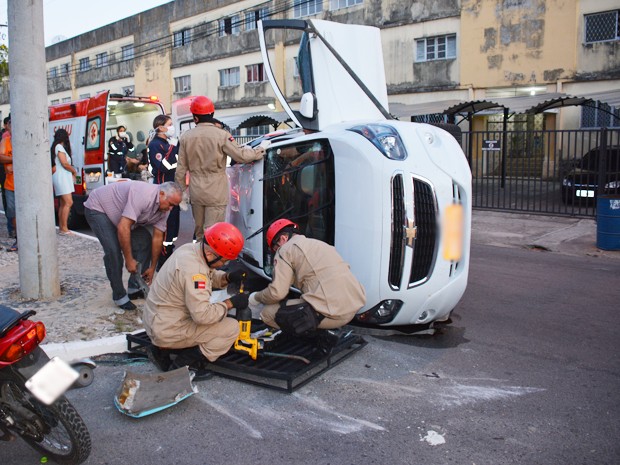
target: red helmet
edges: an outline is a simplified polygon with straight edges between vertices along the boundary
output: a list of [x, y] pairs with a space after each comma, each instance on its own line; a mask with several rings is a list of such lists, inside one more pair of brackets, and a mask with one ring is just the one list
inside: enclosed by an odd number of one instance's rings
[[244, 239], [242, 234], [237, 227], [229, 223], [219, 222], [205, 229], [204, 236], [207, 243], [213, 250], [218, 255], [229, 260], [235, 260], [243, 247], [244, 243]]
[[287, 219], [279, 219], [271, 224], [267, 231], [266, 235], [266, 239], [269, 247], [272, 248], [272, 244], [273, 240], [278, 233], [283, 229], [288, 226], [292, 226], [296, 229], [300, 228], [297, 224]]
[[197, 96], [191, 101], [190, 106], [190, 113], [197, 115], [206, 115], [211, 114], [215, 112], [215, 108], [212, 100], [205, 96]]

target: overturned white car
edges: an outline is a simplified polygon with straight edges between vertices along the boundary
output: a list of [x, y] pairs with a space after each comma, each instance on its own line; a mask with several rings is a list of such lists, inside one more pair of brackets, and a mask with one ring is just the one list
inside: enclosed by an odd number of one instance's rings
[[[231, 195], [229, 218], [247, 237], [241, 259], [254, 271], [269, 278], [273, 256], [265, 241], [265, 231], [272, 222], [285, 217], [299, 224], [303, 234], [333, 244], [366, 289], [367, 304], [356, 316], [354, 323], [375, 326], [425, 325], [447, 319], [465, 291], [468, 277], [471, 221], [471, 172], [460, 146], [450, 134], [434, 126], [394, 120], [389, 113], [379, 30], [372, 27], [341, 24], [318, 20], [273, 20], [260, 23], [259, 32], [265, 69], [278, 98], [292, 119], [302, 129], [274, 134], [265, 161], [230, 167]], [[278, 83], [274, 77], [274, 64], [297, 63], [303, 93], [298, 111], [292, 109], [282, 89], [287, 78], [298, 73], [277, 72], [284, 77]], [[282, 50], [291, 57], [296, 56], [296, 61], [282, 58]], [[277, 43], [276, 51], [269, 48]]]

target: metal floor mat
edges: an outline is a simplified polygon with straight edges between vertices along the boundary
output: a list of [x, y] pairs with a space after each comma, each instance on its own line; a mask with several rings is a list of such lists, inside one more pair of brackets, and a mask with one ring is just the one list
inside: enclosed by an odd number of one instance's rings
[[[365, 346], [367, 342], [359, 335], [350, 332], [341, 338], [328, 356], [319, 352], [314, 345], [304, 341], [296, 340], [277, 341], [266, 346], [266, 351], [259, 351], [257, 360], [253, 360], [245, 353], [237, 352], [233, 350], [222, 356], [214, 363], [210, 364], [210, 369], [214, 374], [244, 382], [277, 390], [292, 392], [335, 366]], [[129, 352], [142, 351], [144, 347], [152, 344], [146, 332], [127, 335], [128, 347]]]

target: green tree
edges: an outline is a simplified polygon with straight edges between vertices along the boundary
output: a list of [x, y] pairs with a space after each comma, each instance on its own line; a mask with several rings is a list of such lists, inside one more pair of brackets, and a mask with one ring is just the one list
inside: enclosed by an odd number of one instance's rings
[[9, 73], [8, 52], [8, 47], [4, 44], [0, 44], [0, 79], [5, 78], [3, 77], [8, 77]]

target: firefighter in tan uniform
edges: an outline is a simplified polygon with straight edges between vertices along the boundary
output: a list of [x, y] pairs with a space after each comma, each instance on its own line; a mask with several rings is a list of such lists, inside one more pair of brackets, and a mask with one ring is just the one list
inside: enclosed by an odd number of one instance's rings
[[[204, 241], [186, 244], [177, 249], [164, 264], [157, 275], [149, 291], [142, 317], [146, 331], [155, 347], [150, 348], [149, 358], [164, 371], [187, 365], [197, 369], [204, 368], [206, 360], [213, 362], [228, 351], [238, 336], [239, 325], [236, 319], [227, 317], [227, 312], [232, 308], [247, 308], [248, 294], [237, 294], [222, 302], [210, 303], [213, 288], [225, 288], [229, 282], [241, 282], [242, 271], [227, 273], [215, 269], [236, 258], [243, 246], [244, 240], [240, 231], [233, 225], [226, 223], [217, 223], [204, 231]], [[188, 349], [185, 351], [171, 351], [165, 349]]]
[[[273, 278], [272, 283], [262, 291], [250, 294], [249, 304], [251, 308], [264, 303], [261, 319], [268, 325], [298, 336], [306, 337], [321, 336], [321, 330], [327, 330], [339, 328], [351, 321], [356, 313], [365, 303], [365, 291], [363, 287], [351, 272], [348, 265], [333, 247], [319, 240], [308, 238], [297, 233], [298, 225], [287, 219], [282, 219], [272, 223], [267, 232], [267, 241], [270, 248], [275, 252]], [[291, 285], [302, 291], [301, 299], [285, 300]]]
[[254, 148], [246, 147], [240, 147], [235, 141], [231, 134], [217, 126], [213, 117], [215, 110], [213, 102], [205, 96], [198, 96], [192, 100], [190, 107], [196, 126], [182, 134], [179, 141], [178, 163], [176, 170], [175, 180], [185, 189], [187, 185], [186, 180], [186, 173], [190, 173], [189, 184], [189, 194], [195, 225], [195, 238], [199, 238], [204, 229], [217, 222], [225, 221], [225, 213], [229, 197], [229, 186], [226, 172], [227, 156], [240, 163], [248, 163], [262, 158], [265, 154], [265, 145]]

